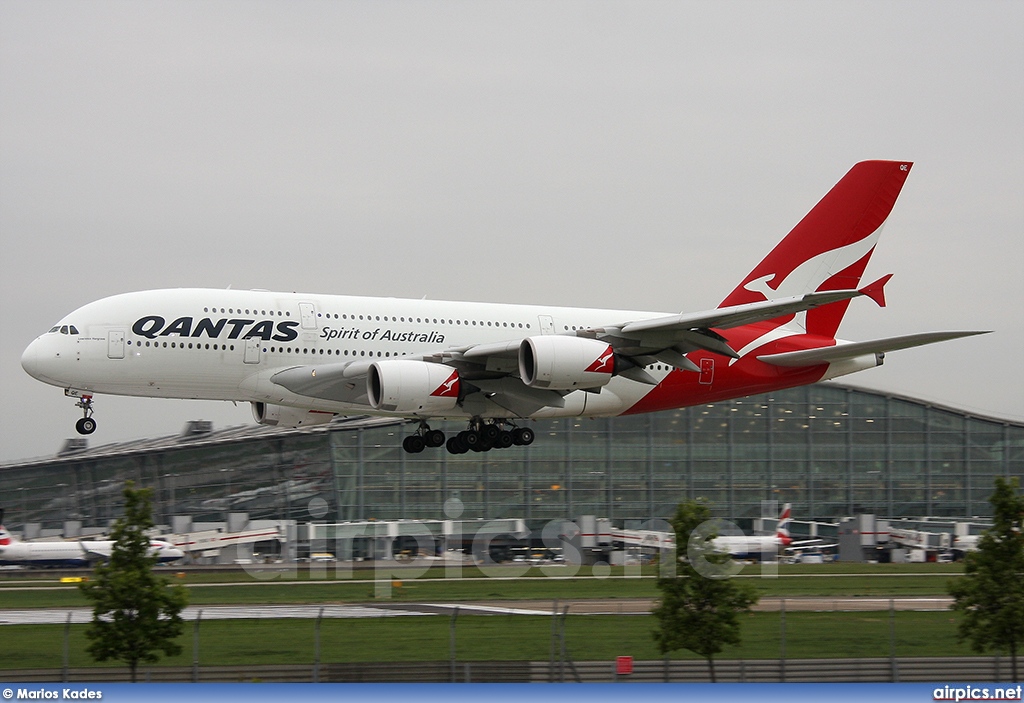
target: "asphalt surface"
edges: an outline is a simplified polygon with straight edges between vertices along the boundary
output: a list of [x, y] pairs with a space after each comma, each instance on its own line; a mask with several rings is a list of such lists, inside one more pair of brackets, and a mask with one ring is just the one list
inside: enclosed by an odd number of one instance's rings
[[[189, 607], [182, 613], [185, 620], [261, 619], [361, 618], [415, 616], [450, 616], [457, 607], [461, 615], [520, 615], [551, 616], [556, 605], [556, 601], [488, 601], [464, 603], [431, 603], [383, 602], [361, 605], [261, 605]], [[767, 612], [780, 611], [784, 605], [786, 611], [886, 611], [891, 609], [903, 611], [946, 610], [953, 600], [945, 597], [881, 598], [857, 597], [769, 597], [761, 599], [753, 610]], [[568, 608], [568, 614], [601, 616], [618, 615], [641, 615], [649, 613], [657, 601], [650, 599], [576, 599], [557, 601], [558, 613]], [[67, 622], [86, 623], [91, 622], [91, 608], [50, 608], [46, 609], [0, 609], [0, 625], [29, 624], [62, 624]]]

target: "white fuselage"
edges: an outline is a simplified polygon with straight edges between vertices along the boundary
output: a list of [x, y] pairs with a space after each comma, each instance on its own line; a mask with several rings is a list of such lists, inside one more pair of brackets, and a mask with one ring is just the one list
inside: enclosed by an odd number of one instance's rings
[[[75, 567], [87, 566], [95, 562], [109, 559], [115, 542], [108, 540], [99, 541], [33, 542], [12, 541], [8, 544], [0, 544], [0, 565]], [[160, 563], [168, 563], [182, 558], [184, 553], [168, 543], [160, 541], [152, 541], [149, 555], [156, 556]]]
[[[78, 393], [259, 402], [336, 413], [368, 413], [366, 402], [344, 403], [297, 395], [270, 381], [271, 376], [287, 368], [406, 357], [492, 342], [515, 341], [531, 335], [561, 334], [614, 321], [649, 319], [661, 313], [537, 306], [208, 289], [173, 289], [129, 293], [105, 298], [77, 309], [27, 348], [21, 362], [31, 376]], [[601, 393], [572, 392], [562, 407], [545, 408], [534, 416], [619, 414], [643, 397], [652, 387], [616, 377]], [[454, 409], [449, 416], [509, 416], [509, 412], [480, 398], [474, 407]]]
[[712, 547], [717, 551], [735, 556], [750, 556], [775, 555], [784, 542], [776, 535], [769, 536], [723, 536], [714, 538], [711, 542]]

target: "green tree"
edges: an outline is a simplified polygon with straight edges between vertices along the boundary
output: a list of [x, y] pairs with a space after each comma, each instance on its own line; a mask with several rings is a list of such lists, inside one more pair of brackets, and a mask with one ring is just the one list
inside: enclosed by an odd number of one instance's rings
[[1020, 681], [1017, 666], [1017, 654], [1024, 642], [1024, 518], [1024, 496], [1020, 491], [1019, 479], [996, 478], [995, 491], [989, 500], [993, 507], [994, 525], [979, 538], [977, 550], [966, 554], [964, 576], [949, 583], [948, 589], [955, 602], [949, 607], [962, 614], [957, 633], [958, 641], [968, 641], [973, 650], [980, 653], [992, 650], [1008, 653], [1011, 659], [1013, 681]]
[[662, 655], [680, 649], [689, 650], [705, 658], [708, 663], [711, 681], [716, 682], [714, 658], [727, 645], [739, 645], [741, 641], [739, 615], [749, 611], [758, 598], [753, 587], [729, 578], [730, 555], [716, 553], [710, 545], [710, 539], [716, 535], [706, 527], [711, 513], [705, 502], [685, 501], [678, 506], [672, 522], [677, 549], [687, 557], [676, 562], [676, 575], [660, 577], [657, 584], [662, 593], [661, 600], [653, 612], [659, 624], [653, 635]]
[[125, 515], [115, 522], [112, 532], [114, 543], [110, 560], [95, 567], [92, 579], [80, 585], [82, 592], [93, 604], [93, 619], [85, 634], [90, 642], [86, 649], [96, 661], [117, 660], [125, 662], [129, 666], [131, 682], [135, 682], [139, 663], [152, 664], [159, 659], [159, 651], [168, 656], [179, 654], [182, 648], [175, 640], [182, 634], [184, 623], [179, 615], [187, 603], [187, 593], [181, 585], [171, 586], [167, 579], [153, 573], [157, 558], [150, 554], [150, 539], [146, 532], [154, 525], [151, 514], [151, 489], [135, 489], [130, 480], [124, 488]]

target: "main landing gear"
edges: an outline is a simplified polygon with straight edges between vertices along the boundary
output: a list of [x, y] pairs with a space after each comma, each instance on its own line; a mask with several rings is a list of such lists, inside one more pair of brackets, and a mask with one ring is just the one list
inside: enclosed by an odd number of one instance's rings
[[506, 421], [486, 421], [475, 417], [469, 424], [469, 428], [445, 440], [445, 434], [439, 430], [431, 430], [426, 423], [422, 423], [416, 433], [406, 437], [403, 442], [403, 447], [407, 453], [420, 453], [427, 447], [437, 447], [444, 444], [450, 454], [463, 454], [471, 451], [482, 452], [514, 446], [525, 446], [533, 443], [535, 436], [534, 431], [527, 427], [517, 427]]
[[421, 453], [427, 446], [432, 448], [442, 446], [445, 442], [445, 435], [443, 431], [439, 430], [431, 430], [427, 424], [422, 422], [416, 433], [408, 436], [403, 441], [403, 448], [408, 453]]
[[92, 395], [82, 395], [75, 405], [83, 410], [83, 418], [77, 421], [76, 425], [76, 429], [79, 434], [86, 435], [92, 434], [96, 428], [96, 421], [92, 418], [93, 410], [93, 399]]

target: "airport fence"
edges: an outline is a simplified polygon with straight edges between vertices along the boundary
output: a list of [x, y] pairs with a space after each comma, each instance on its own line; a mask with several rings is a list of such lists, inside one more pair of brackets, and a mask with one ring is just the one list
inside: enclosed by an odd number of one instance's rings
[[[158, 667], [140, 668], [139, 682], [214, 682], [429, 683], [538, 683], [561, 682], [604, 683], [684, 682], [699, 683], [710, 681], [706, 662], [691, 660], [656, 660], [632, 662], [632, 673], [623, 674], [617, 661], [556, 662], [544, 661], [460, 661], [454, 666], [448, 660], [428, 662], [335, 663], [319, 665], [234, 666]], [[1008, 682], [1011, 676], [1010, 658], [997, 657], [809, 659], [787, 660], [716, 660], [716, 677], [719, 682], [995, 682]], [[127, 667], [87, 667], [67, 669], [8, 670], [0, 672], [0, 681], [22, 683], [64, 682], [69, 683], [107, 683], [129, 681]], [[1019, 657], [1018, 666], [1024, 669], [1024, 657]]]

